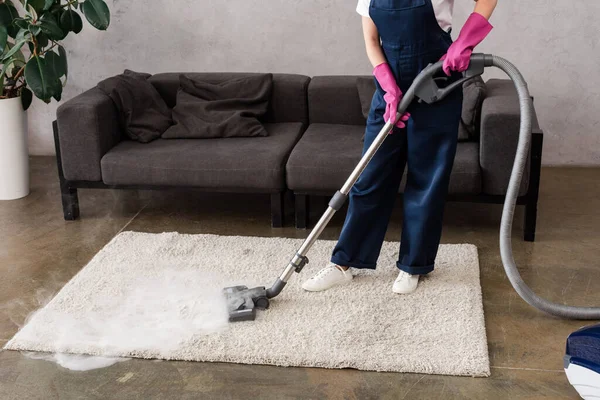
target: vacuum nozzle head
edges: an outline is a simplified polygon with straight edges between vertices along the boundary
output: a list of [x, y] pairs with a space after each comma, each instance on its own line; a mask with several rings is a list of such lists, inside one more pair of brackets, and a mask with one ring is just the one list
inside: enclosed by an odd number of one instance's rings
[[229, 315], [229, 322], [250, 321], [256, 319], [256, 309], [267, 309], [269, 306], [269, 299], [268, 299], [265, 287], [258, 287], [250, 289], [246, 286], [236, 286], [232, 287], [228, 287], [223, 289], [226, 298]]

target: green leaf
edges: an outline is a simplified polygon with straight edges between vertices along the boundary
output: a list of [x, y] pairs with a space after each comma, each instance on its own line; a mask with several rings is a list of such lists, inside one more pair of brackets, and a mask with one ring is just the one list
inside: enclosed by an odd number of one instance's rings
[[12, 20], [18, 17], [18, 13], [16, 9], [12, 4], [8, 3], [0, 3], [0, 24], [1, 24], [7, 27], [12, 23]]
[[0, 94], [3, 94], [5, 77], [6, 73], [10, 67], [11, 67], [14, 62], [13, 58], [12, 60], [7, 60], [3, 65], [1, 70], [0, 71]]
[[28, 85], [36, 96], [45, 102], [49, 102], [54, 95], [55, 87], [55, 83], [57, 79], [42, 57], [32, 57], [27, 63], [25, 69], [25, 78]]
[[18, 17], [18, 13], [16, 9], [12, 4], [8, 3], [0, 3], [0, 23], [6, 26], [11, 25], [9, 24], [13, 21], [12, 20]]
[[66, 75], [66, 67], [61, 56], [53, 51], [49, 51], [44, 54], [44, 58], [49, 69], [51, 69], [55, 77], [59, 78]]
[[38, 43], [38, 49], [42, 49], [48, 46], [49, 40], [47, 36], [42, 32], [36, 36], [36, 39]]
[[64, 66], [64, 74], [67, 78], [68, 76], [68, 67], [67, 54], [64, 48], [64, 47], [59, 45], [58, 48], [59, 55], [61, 58], [62, 62]]
[[110, 23], [110, 12], [108, 7], [106, 3], [102, 0], [85, 0], [81, 5], [81, 9], [89, 23], [97, 29], [102, 30], [106, 30]]
[[20, 51], [21, 47], [25, 44], [26, 41], [19, 41], [21, 42], [17, 42], [8, 52], [3, 55], [2, 62], [4, 62], [10, 58], [16, 53]]
[[4, 75], [0, 75], [0, 95], [4, 95], [4, 85], [5, 87], [4, 79], [5, 81]]
[[83, 23], [81, 18], [79, 14], [72, 10], [65, 10], [60, 18], [60, 27], [66, 32], [73, 31], [76, 35], [81, 31], [83, 27]]
[[1, 25], [0, 26], [0, 54], [2, 54], [5, 48], [8, 41], [8, 32], [5, 26]]
[[26, 41], [30, 40], [31, 36], [31, 34], [28, 29], [21, 29], [16, 36], [16, 39], [15, 39], [17, 42], [22, 41]]
[[44, 5], [43, 10], [49, 10], [54, 3], [54, 0], [45, 0], [45, 4]]
[[30, 4], [29, 3], [26, 7], [27, 13], [30, 18], [35, 21], [39, 20], [38, 19], [38, 14], [35, 8]]
[[0, 76], [2, 76], [3, 77], [14, 62], [14, 59], [9, 59], [5, 61], [4, 60], [2, 68], [0, 71]]
[[57, 101], [59, 101], [61, 100], [62, 92], [63, 88], [61, 80], [58, 78], [54, 80], [53, 87], [53, 93], [52, 97]]
[[29, 25], [29, 27], [28, 28], [32, 35], [37, 36], [41, 31], [41, 27], [38, 25]]
[[56, 12], [60, 10], [62, 11], [64, 9], [63, 7], [62, 0], [58, 1], [54, 0], [50, 7], [47, 9], [52, 12]]
[[[25, 64], [25, 58], [23, 53], [22, 53], [21, 49], [17, 49], [12, 55], [12, 58], [22, 64]], [[11, 50], [15, 45], [14, 45], [9, 42], [8, 44], [7, 42], [7, 50]], [[4, 54], [0, 60], [1, 60], [5, 58]]]
[[26, 63], [24, 53], [23, 55], [22, 49], [20, 49], [14, 54], [14, 58], [22, 64], [24, 65]]
[[39, 21], [39, 26], [42, 32], [44, 32], [51, 39], [58, 40], [62, 40], [66, 35], [54, 19], [50, 14], [47, 13], [43, 15]]
[[31, 91], [28, 88], [24, 87], [21, 90], [21, 99], [24, 111], [25, 110], [27, 110], [30, 106], [32, 102], [33, 95]]
[[19, 17], [18, 12], [15, 7], [11, 4], [5, 3], [0, 3], [0, 25], [5, 26], [10, 37], [14, 38], [18, 32], [18, 28], [13, 24], [13, 20]]
[[28, 6], [32, 7], [35, 11], [37, 13], [41, 13], [44, 9], [44, 5], [45, 7], [46, 0], [27, 0], [24, 5], [24, 8], [28, 9]]
[[23, 18], [17, 18], [13, 22], [15, 26], [21, 29], [28, 29], [29, 25], [29, 21]]

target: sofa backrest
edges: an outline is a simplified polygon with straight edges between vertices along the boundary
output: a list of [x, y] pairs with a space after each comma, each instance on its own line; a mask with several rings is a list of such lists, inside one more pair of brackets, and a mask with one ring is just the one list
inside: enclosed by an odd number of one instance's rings
[[[310, 78], [306, 76], [295, 74], [273, 74], [273, 90], [268, 113], [264, 118], [264, 122], [301, 122], [308, 126], [308, 113], [307, 90]], [[176, 94], [179, 87], [179, 77], [182, 73], [158, 73], [149, 78], [149, 79], [170, 107], [174, 107], [176, 100]], [[243, 73], [239, 72], [223, 73], [209, 73], [185, 73], [193, 78], [212, 83], [219, 83], [228, 80], [248, 76], [257, 75], [257, 73]]]
[[311, 123], [322, 123], [356, 125], [365, 125], [366, 121], [362, 113], [362, 109], [357, 87], [357, 80], [358, 76], [316, 76], [311, 79], [308, 89], [309, 119]]

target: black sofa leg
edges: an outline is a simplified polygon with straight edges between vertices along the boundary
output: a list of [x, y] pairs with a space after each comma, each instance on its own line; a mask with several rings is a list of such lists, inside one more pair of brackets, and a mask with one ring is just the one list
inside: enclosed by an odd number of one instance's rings
[[534, 242], [535, 240], [537, 220], [537, 208], [539, 196], [539, 191], [541, 172], [541, 162], [543, 142], [543, 135], [535, 132], [532, 137], [531, 149], [530, 186], [525, 207], [524, 226], [524, 241]]
[[276, 193], [271, 193], [271, 223], [273, 228], [279, 228], [283, 227], [284, 221], [283, 219], [284, 215], [284, 208], [285, 192], [280, 192]]
[[69, 221], [76, 220], [79, 216], [79, 207], [77, 189], [69, 186], [68, 183], [63, 174], [61, 152], [59, 142], [59, 135], [57, 122], [56, 120], [52, 122], [55, 144], [55, 148], [57, 160], [57, 165], [61, 194], [62, 205], [63, 207], [64, 219]]
[[537, 211], [537, 206], [533, 205], [527, 204], [525, 210], [525, 221], [524, 240], [530, 242], [534, 242], [535, 240], [536, 227]]
[[309, 196], [304, 194], [295, 194], [295, 220], [297, 229], [307, 229], [309, 222]]
[[69, 221], [76, 220], [79, 216], [79, 207], [77, 189], [75, 188], [71, 188], [61, 183], [61, 194], [63, 210], [64, 215], [64, 219]]

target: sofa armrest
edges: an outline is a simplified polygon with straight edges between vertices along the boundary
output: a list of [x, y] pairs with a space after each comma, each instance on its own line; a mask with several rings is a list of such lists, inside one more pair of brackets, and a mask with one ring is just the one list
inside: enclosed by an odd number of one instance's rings
[[[520, 127], [520, 108], [517, 94], [513, 84], [510, 80], [502, 79], [492, 79], [486, 82], [487, 90], [487, 95], [482, 105], [480, 135], [480, 162], [482, 173], [482, 190], [484, 194], [493, 195], [505, 195], [512, 170], [517, 147]], [[530, 159], [528, 159], [519, 194], [524, 196], [528, 191], [530, 172]], [[540, 132], [537, 117], [534, 108], [532, 126], [533, 132]]]
[[60, 153], [64, 177], [68, 180], [91, 181], [102, 181], [100, 161], [103, 156], [121, 140], [121, 131], [119, 126], [117, 110], [112, 100], [97, 88], [93, 88], [63, 103], [57, 110], [57, 121]]

